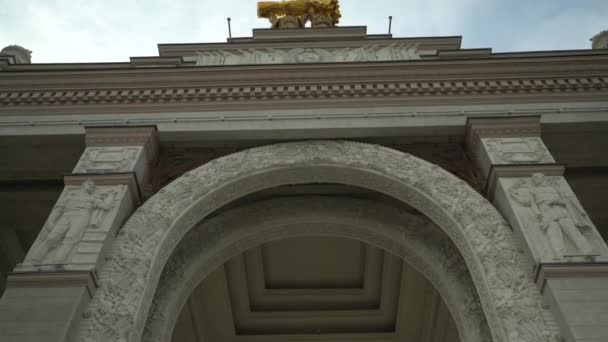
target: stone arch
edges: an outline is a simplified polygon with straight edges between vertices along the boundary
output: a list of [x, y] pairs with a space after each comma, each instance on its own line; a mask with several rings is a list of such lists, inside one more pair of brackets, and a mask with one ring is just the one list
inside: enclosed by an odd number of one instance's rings
[[[233, 208], [200, 223], [190, 230], [171, 256], [163, 270], [144, 333], [143, 342], [169, 342], [178, 316], [184, 304], [194, 289], [212, 271], [231, 258], [255, 246], [277, 239], [309, 235], [343, 237], [362, 241], [388, 251], [400, 257], [427, 278], [438, 291], [445, 302], [457, 326], [461, 342], [486, 342], [492, 339], [475, 289], [464, 261], [449, 238], [426, 217], [410, 213], [405, 210], [374, 201], [348, 198], [313, 196], [304, 197], [272, 199]], [[215, 234], [222, 229], [225, 233], [221, 240], [217, 240]]]
[[342, 141], [307, 141], [264, 146], [243, 151], [214, 160], [184, 175], [161, 190], [134, 213], [124, 226], [112, 245], [109, 259], [99, 272], [100, 285], [79, 328], [79, 338], [95, 341], [140, 341], [150, 306], [162, 270], [170, 255], [189, 229], [222, 206], [251, 193], [285, 184], [334, 183], [358, 186], [388, 195], [419, 210], [445, 231], [463, 256], [477, 290], [494, 341], [525, 342], [550, 341], [550, 335], [542, 316], [540, 297], [531, 279], [531, 267], [522, 250], [517, 247], [510, 228], [492, 205], [466, 183], [437, 166], [410, 155], [376, 145]]

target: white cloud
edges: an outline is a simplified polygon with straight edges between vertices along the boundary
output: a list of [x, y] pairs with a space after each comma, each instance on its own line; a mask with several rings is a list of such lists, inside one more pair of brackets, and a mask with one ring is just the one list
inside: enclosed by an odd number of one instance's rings
[[[19, 44], [33, 51], [33, 62], [95, 62], [127, 61], [130, 56], [157, 55], [157, 43], [210, 42], [224, 42], [227, 36], [226, 17], [231, 16], [233, 36], [250, 36], [252, 27], [268, 27], [267, 21], [256, 18], [256, 0], [191, 0], [185, 1], [151, 0], [23, 0], [7, 2], [0, 7], [0, 45]], [[386, 33], [388, 24], [387, 16], [393, 15], [393, 36], [464, 35], [464, 47], [493, 47], [497, 50], [564, 49], [589, 47], [588, 38], [606, 27], [600, 14], [608, 12], [608, 1], [592, 0], [575, 2], [562, 0], [530, 2], [519, 0], [503, 3], [484, 0], [409, 0], [341, 0], [342, 16], [341, 25], [368, 25], [368, 33]]]

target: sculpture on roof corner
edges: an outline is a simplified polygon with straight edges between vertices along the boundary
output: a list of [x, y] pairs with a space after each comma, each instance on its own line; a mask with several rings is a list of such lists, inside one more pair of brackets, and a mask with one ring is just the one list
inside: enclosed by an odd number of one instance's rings
[[257, 13], [259, 18], [267, 18], [272, 25], [272, 28], [286, 29], [297, 28], [304, 28], [307, 22], [311, 21], [311, 27], [315, 28], [322, 27], [334, 27], [338, 22], [341, 16], [339, 8], [338, 0], [284, 0], [279, 2], [263, 1], [258, 2]]

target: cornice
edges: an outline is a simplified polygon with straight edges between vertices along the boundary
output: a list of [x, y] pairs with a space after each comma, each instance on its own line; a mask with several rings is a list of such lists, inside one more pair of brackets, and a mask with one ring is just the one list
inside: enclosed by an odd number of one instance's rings
[[145, 110], [186, 110], [204, 107], [205, 109], [271, 107], [283, 105], [289, 107], [306, 106], [310, 107], [349, 103], [356, 105], [368, 102], [372, 104], [429, 102], [440, 103], [462, 101], [481, 102], [494, 100], [503, 102], [516, 101], [523, 102], [542, 99], [552, 100], [604, 98], [608, 92], [608, 77], [597, 76], [531, 78], [527, 79], [498, 79], [415, 81], [377, 81], [357, 82], [353, 80], [322, 83], [310, 83], [298, 82], [268, 85], [213, 86], [135, 87], [122, 87], [94, 89], [12, 90], [0, 91], [0, 113], [14, 114], [23, 111], [35, 112], [39, 108], [45, 113], [52, 113], [56, 109], [66, 113], [75, 110], [82, 112], [95, 108], [118, 112], [124, 112]]
[[156, 86], [161, 87], [184, 86], [266, 84], [303, 83], [328, 83], [340, 80], [376, 81], [380, 80], [393, 81], [406, 79], [410, 81], [420, 81], [439, 80], [457, 82], [462, 80], [481, 79], [519, 79], [582, 76], [608, 76], [608, 54], [587, 53], [570, 56], [544, 56], [501, 58], [463, 58], [390, 62], [310, 64], [257, 65], [196, 67], [188, 64], [179, 67], [163, 66], [147, 67], [143, 68], [127, 63], [104, 64], [76, 65], [66, 65], [62, 64], [48, 65], [9, 66], [0, 72], [0, 90], [31, 89], [100, 89], [106, 87], [127, 87]]
[[458, 36], [436, 37], [414, 37], [392, 38], [388, 35], [382, 36], [374, 36], [354, 39], [328, 40], [317, 40], [313, 39], [304, 42], [296, 40], [262, 41], [252, 38], [233, 38], [227, 43], [196, 43], [174, 44], [158, 44], [159, 56], [195, 56], [197, 51], [225, 49], [273, 48], [305, 48], [328, 47], [361, 46], [377, 44], [392, 44], [396, 43], [417, 45], [420, 50], [450, 50], [459, 49], [461, 45], [462, 37]]

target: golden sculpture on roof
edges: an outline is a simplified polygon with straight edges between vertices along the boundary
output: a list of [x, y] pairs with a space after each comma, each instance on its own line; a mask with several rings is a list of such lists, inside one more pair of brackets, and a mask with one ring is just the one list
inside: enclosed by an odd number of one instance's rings
[[267, 18], [271, 23], [273, 28], [303, 28], [309, 20], [311, 23], [311, 27], [332, 27], [337, 24], [341, 16], [339, 8], [338, 0], [284, 0], [279, 2], [263, 1], [258, 2], [257, 11], [259, 18]]

